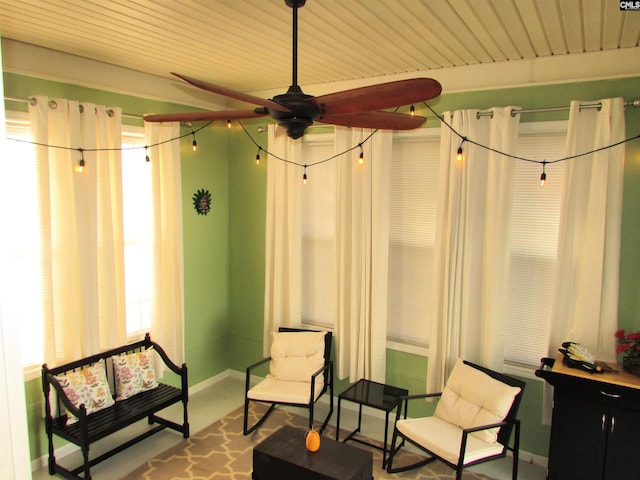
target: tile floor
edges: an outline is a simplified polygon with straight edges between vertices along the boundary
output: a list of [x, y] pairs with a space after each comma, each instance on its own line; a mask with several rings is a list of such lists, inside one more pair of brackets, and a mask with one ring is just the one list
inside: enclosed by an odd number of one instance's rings
[[[236, 408], [243, 404], [244, 379], [234, 374], [209, 387], [192, 394], [189, 401], [189, 415], [191, 432], [195, 433]], [[145, 460], [153, 457], [182, 440], [182, 435], [170, 430], [165, 430], [93, 467], [91, 471], [93, 480], [117, 480], [123, 478]], [[474, 470], [485, 473], [499, 480], [511, 478], [511, 459], [507, 458], [474, 467]], [[373, 437], [382, 436], [384, 417], [376, 415], [377, 411], [370, 411], [371, 415], [367, 415], [368, 410], [365, 406], [363, 422], [363, 434]], [[544, 480], [546, 476], [546, 468], [520, 461], [518, 480]], [[341, 425], [357, 425], [357, 410], [348, 409], [349, 402], [344, 402], [342, 408]], [[133, 425], [128, 432], [117, 433], [102, 441], [112, 444], [121, 438], [125, 440], [137, 429]], [[43, 467], [33, 472], [33, 480], [39, 480], [62, 477], [50, 477], [47, 468]], [[65, 464], [70, 460], [73, 465], [80, 464], [80, 455], [76, 452], [65, 458], [58, 455], [58, 462]], [[100, 454], [108, 445], [99, 442], [91, 447], [93, 457]], [[316, 418], [322, 418], [322, 405], [317, 410]], [[353, 423], [348, 419], [345, 415], [353, 415]], [[139, 422], [138, 428], [144, 428], [144, 422]], [[330, 423], [335, 423], [336, 410]], [[180, 408], [175, 418], [180, 418]]]

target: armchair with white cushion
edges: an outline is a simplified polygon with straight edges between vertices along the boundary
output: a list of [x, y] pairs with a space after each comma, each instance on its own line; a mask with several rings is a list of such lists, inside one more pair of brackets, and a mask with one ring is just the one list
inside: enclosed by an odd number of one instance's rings
[[[317, 430], [321, 433], [326, 428], [333, 411], [333, 364], [331, 360], [332, 332], [306, 330], [281, 327], [278, 332], [273, 332], [273, 341], [269, 356], [247, 367], [246, 372], [243, 434], [248, 435], [262, 424], [277, 405], [295, 406], [305, 408], [309, 411], [309, 429], [313, 428], [315, 405], [324, 393], [329, 392], [329, 411], [321, 427]], [[252, 402], [269, 404], [269, 408], [253, 425], [249, 426], [249, 407]], [[269, 362], [269, 372], [266, 377], [254, 386], [251, 386], [251, 376], [254, 369]]]
[[[439, 460], [456, 470], [456, 480], [461, 480], [463, 468], [507, 456], [508, 450], [513, 452], [512, 479], [517, 479], [520, 427], [517, 413], [525, 386], [525, 382], [475, 364], [459, 359], [453, 369], [442, 392], [413, 395], [402, 398], [406, 402], [432, 397], [439, 398], [433, 416], [403, 419], [398, 415], [396, 419], [390, 457], [387, 464], [387, 472], [392, 473], [401, 472]], [[408, 465], [397, 466], [403, 439], [427, 453], [427, 457]], [[509, 445], [512, 432], [514, 433], [513, 447]], [[398, 441], [402, 443], [396, 448]]]

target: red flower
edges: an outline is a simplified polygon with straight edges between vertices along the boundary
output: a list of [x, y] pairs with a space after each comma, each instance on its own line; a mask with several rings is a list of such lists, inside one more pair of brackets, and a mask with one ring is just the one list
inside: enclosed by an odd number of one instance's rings
[[631, 347], [631, 345], [627, 344], [620, 344], [617, 346], [616, 353], [619, 354], [630, 349]]
[[627, 335], [625, 329], [620, 329], [615, 334], [617, 341], [616, 354], [624, 354], [625, 359], [630, 360], [640, 365], [640, 331], [634, 332]]

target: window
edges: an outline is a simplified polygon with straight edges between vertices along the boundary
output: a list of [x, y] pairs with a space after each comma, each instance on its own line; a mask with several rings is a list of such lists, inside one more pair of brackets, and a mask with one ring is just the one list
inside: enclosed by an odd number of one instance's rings
[[1, 177], [12, 181], [3, 182], [3, 194], [8, 201], [3, 201], [3, 222], [11, 227], [3, 234], [2, 252], [3, 256], [1, 297], [3, 315], [20, 328], [21, 348], [21, 361], [24, 366], [32, 365], [38, 367], [42, 364], [43, 329], [38, 320], [42, 318], [42, 299], [39, 293], [41, 289], [40, 241], [39, 211], [37, 189], [36, 164], [29, 128], [28, 117], [26, 113], [7, 112], [6, 132], [8, 137], [16, 140], [7, 140], [4, 144], [6, 149], [3, 155]]
[[407, 345], [425, 347], [429, 344], [427, 336], [432, 320], [432, 288], [439, 159], [439, 128], [430, 128], [394, 135], [392, 155], [388, 291], [388, 308], [387, 339]]
[[[538, 365], [541, 357], [547, 354], [549, 336], [550, 332], [552, 292], [556, 261], [561, 200], [565, 163], [561, 162], [546, 166], [547, 180], [542, 189], [538, 180], [542, 171], [540, 164], [516, 160], [515, 183], [512, 214], [511, 251], [507, 313], [508, 322], [505, 334], [505, 362], [524, 365]], [[567, 122], [521, 123], [517, 154], [521, 157], [539, 161], [564, 157], [564, 152], [567, 129]]]
[[[19, 112], [7, 112], [6, 128], [8, 137], [18, 140], [7, 140], [1, 170], [2, 178], [10, 178], [12, 182], [6, 182], [6, 198], [20, 200], [17, 204], [3, 210], [3, 221], [11, 226], [10, 235], [3, 235], [3, 244], [2, 305], [3, 315], [12, 320], [20, 329], [22, 364], [30, 379], [39, 373], [39, 368], [43, 361], [43, 328], [40, 320], [43, 316], [41, 300], [40, 232], [37, 196], [36, 167], [27, 114]], [[124, 213], [126, 309], [127, 334], [132, 337], [148, 330], [150, 323], [150, 305], [152, 282], [151, 256], [152, 212], [151, 179], [149, 166], [144, 160], [144, 130], [139, 127], [123, 126], [123, 199]]]
[[[335, 163], [338, 159], [320, 164], [308, 170], [308, 180], [302, 191], [302, 319], [307, 323], [332, 328], [334, 324], [336, 306], [335, 289], [335, 210], [336, 206], [335, 197], [336, 170]], [[317, 134], [303, 136], [302, 154], [309, 164], [331, 157], [334, 153], [333, 135]]]
[[153, 214], [150, 164], [143, 160], [145, 140], [144, 128], [123, 127], [122, 152], [123, 186], [123, 213], [125, 252], [125, 287], [127, 336], [137, 336], [150, 328], [150, 309], [153, 284], [152, 271], [152, 248]]
[[[432, 283], [440, 145], [438, 128], [394, 134], [392, 157], [389, 254], [388, 313], [387, 340], [393, 348], [426, 355], [432, 312]], [[537, 365], [540, 357], [546, 355], [550, 324], [553, 276], [555, 271], [562, 184], [564, 175], [564, 163], [547, 164], [547, 181], [543, 189], [538, 182], [542, 169], [539, 163], [515, 160], [516, 164], [513, 208], [508, 313], [508, 323], [505, 334], [505, 361], [512, 364]], [[335, 161], [312, 167], [309, 172], [309, 181], [303, 190], [303, 306], [303, 317], [306, 322], [333, 327], [335, 299], [334, 251], [335, 243]], [[563, 158], [567, 122], [522, 122], [516, 156], [540, 161]], [[303, 155], [309, 165], [333, 155], [332, 136], [310, 135], [304, 137]]]

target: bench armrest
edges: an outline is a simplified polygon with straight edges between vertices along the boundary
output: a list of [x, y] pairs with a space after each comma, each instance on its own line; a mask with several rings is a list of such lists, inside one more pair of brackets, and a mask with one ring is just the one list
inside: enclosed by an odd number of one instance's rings
[[186, 364], [184, 363], [180, 367], [170, 359], [164, 350], [160, 345], [155, 342], [151, 341], [150, 344], [157, 352], [162, 359], [166, 366], [175, 373], [179, 375], [183, 375], [186, 371]]
[[[47, 385], [52, 386], [56, 392], [58, 398], [62, 403], [67, 411], [74, 415], [79, 419], [87, 417], [86, 409], [84, 404], [81, 404], [79, 408], [74, 405], [65, 393], [64, 390], [58, 381], [53, 375], [46, 373], [44, 376]], [[45, 407], [47, 418], [52, 419], [53, 418], [48, 397], [49, 390], [47, 389], [46, 403]]]
[[145, 342], [148, 349], [152, 345], [165, 364], [171, 371], [180, 376], [181, 380], [181, 388], [183, 396], [183, 400], [186, 404], [188, 400], [188, 376], [186, 363], [183, 363], [180, 367], [170, 359], [163, 348], [157, 343], [150, 340], [150, 335], [148, 332], [145, 336]]

